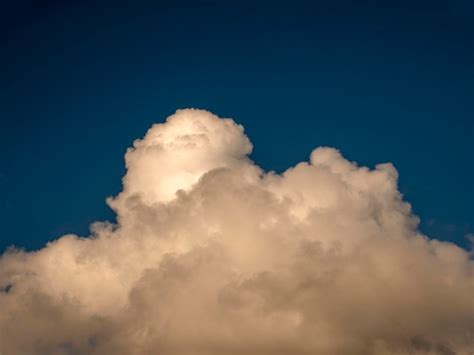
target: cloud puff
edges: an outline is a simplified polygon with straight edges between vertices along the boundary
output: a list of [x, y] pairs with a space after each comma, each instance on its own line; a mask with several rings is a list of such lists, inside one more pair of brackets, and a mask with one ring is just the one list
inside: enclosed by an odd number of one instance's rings
[[474, 264], [468, 252], [452, 244], [428, 239], [417, 230], [418, 220], [397, 189], [397, 172], [391, 164], [382, 164], [371, 170], [348, 161], [334, 148], [318, 148], [311, 153], [310, 161], [300, 163], [281, 174], [263, 171], [248, 158], [252, 146], [242, 127], [229, 119], [221, 119], [206, 110], [178, 110], [163, 123], [154, 125], [125, 155], [127, 169], [121, 194], [107, 201], [117, 214], [117, 224], [95, 223], [89, 238], [66, 235], [36, 252], [8, 251], [0, 259], [0, 354], [132, 354], [200, 355], [407, 354], [472, 354], [474, 350]]

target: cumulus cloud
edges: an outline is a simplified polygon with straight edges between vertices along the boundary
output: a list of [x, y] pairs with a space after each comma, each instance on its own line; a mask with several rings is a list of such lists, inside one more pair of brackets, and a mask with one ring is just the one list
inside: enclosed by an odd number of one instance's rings
[[230, 119], [222, 119], [207, 111], [189, 109], [176, 111], [165, 123], [154, 125], [125, 155], [127, 172], [123, 180], [123, 192], [107, 201], [117, 214], [117, 224], [99, 223], [92, 225], [90, 238], [65, 235], [37, 252], [8, 251], [0, 259], [0, 355], [33, 354], [201, 355], [406, 354], [472, 354], [474, 350], [474, 264], [468, 252], [452, 244], [429, 239], [417, 231], [418, 220], [397, 189], [397, 170], [390, 164], [380, 164], [373, 170], [346, 161], [336, 149], [322, 147], [312, 151], [309, 162], [302, 162], [280, 174], [264, 171], [247, 158], [253, 148], [243, 128]]

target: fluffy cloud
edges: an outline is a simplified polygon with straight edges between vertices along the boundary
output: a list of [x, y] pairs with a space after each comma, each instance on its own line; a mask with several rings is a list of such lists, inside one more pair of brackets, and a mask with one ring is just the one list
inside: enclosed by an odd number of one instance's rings
[[107, 201], [117, 214], [118, 224], [95, 223], [89, 238], [66, 235], [36, 252], [8, 251], [0, 259], [0, 355], [59, 354], [273, 355], [332, 354], [472, 354], [474, 350], [474, 264], [468, 252], [452, 244], [428, 239], [417, 230], [418, 221], [397, 189], [397, 172], [391, 164], [382, 164], [371, 170], [347, 161], [333, 148], [318, 148], [311, 153], [310, 161], [300, 163], [281, 174], [263, 171], [248, 158], [252, 146], [242, 127], [229, 119], [221, 119], [205, 110], [178, 110], [163, 124], [157, 124], [125, 154], [127, 173], [123, 180], [123, 192]]

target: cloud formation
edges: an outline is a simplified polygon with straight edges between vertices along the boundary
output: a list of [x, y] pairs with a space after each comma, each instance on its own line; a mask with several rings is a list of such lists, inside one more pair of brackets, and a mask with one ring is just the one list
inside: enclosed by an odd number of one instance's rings
[[123, 192], [107, 201], [117, 214], [117, 224], [95, 223], [88, 239], [67, 234], [36, 252], [8, 251], [0, 259], [0, 355], [56, 354], [177, 355], [297, 355], [472, 354], [474, 350], [474, 264], [468, 252], [452, 244], [428, 239], [417, 230], [418, 220], [397, 189], [397, 172], [391, 164], [380, 164], [373, 170], [346, 161], [336, 149], [322, 147], [312, 151], [309, 162], [300, 163], [281, 174], [263, 171], [248, 158], [253, 147], [242, 128], [232, 120], [219, 118], [206, 110], [179, 110], [164, 123], [154, 125], [125, 155], [127, 172], [123, 180]]

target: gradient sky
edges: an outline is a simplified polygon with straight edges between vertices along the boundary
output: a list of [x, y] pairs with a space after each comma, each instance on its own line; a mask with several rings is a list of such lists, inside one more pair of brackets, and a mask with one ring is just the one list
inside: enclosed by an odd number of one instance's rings
[[281, 171], [307, 158], [314, 147], [326, 145], [339, 149], [349, 159], [371, 167], [380, 162], [393, 162], [400, 174], [400, 189], [421, 219], [421, 229], [430, 236], [467, 246], [466, 234], [474, 233], [473, 199], [474, 164], [474, 7], [470, 1], [377, 1], [277, 2], [224, 1], [180, 1], [128, 2], [20, 1], [1, 9], [2, 73], [0, 148], [0, 251], [12, 244], [33, 250], [66, 233], [87, 235], [90, 222], [115, 218], [104, 199], [119, 192], [124, 171], [123, 155], [134, 139], [141, 137], [154, 122], [161, 122], [178, 108], [193, 107], [208, 109], [223, 117], [231, 117], [244, 126], [255, 147], [252, 158], [265, 169]]

